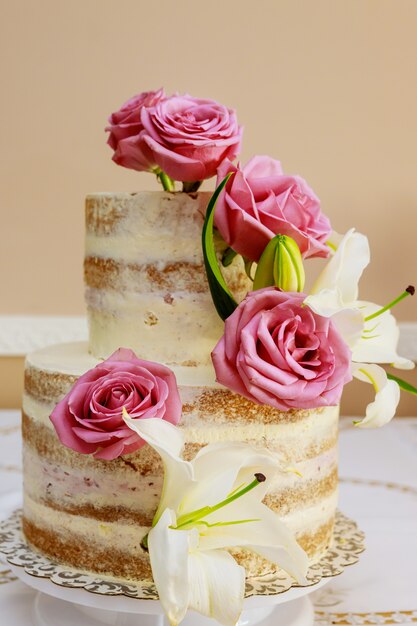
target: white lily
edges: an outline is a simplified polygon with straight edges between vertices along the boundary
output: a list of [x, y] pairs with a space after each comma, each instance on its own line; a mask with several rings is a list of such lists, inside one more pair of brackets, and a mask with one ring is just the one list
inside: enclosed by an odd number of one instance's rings
[[235, 626], [243, 606], [245, 583], [245, 571], [226, 549], [240, 546], [255, 552], [282, 567], [301, 583], [305, 581], [308, 559], [290, 531], [268, 507], [262, 503], [268, 483], [261, 471], [267, 471], [269, 475], [279, 469], [276, 458], [266, 450], [258, 451], [247, 445], [238, 443], [210, 444], [202, 449], [191, 462], [185, 461], [179, 456], [183, 441], [182, 432], [167, 421], [153, 418], [138, 420], [131, 419], [124, 410], [124, 419], [127, 425], [159, 453], [164, 465], [164, 485], [160, 504], [147, 540], [153, 576], [160, 600], [171, 625], [176, 625], [183, 619], [189, 607], [227, 626]]
[[373, 384], [376, 393], [375, 400], [366, 408], [366, 417], [355, 424], [360, 427], [377, 427], [387, 422], [394, 416], [399, 400], [399, 388], [397, 383], [388, 379], [385, 370], [376, 364], [383, 363], [402, 369], [411, 369], [415, 366], [413, 362], [398, 355], [397, 350], [399, 330], [394, 318], [388, 309], [409, 293], [405, 292], [397, 300], [385, 307], [358, 299], [358, 284], [363, 271], [370, 262], [369, 242], [366, 236], [351, 229], [341, 238], [337, 235], [332, 239], [338, 245], [335, 253], [319, 276], [311, 292], [304, 303], [320, 315], [331, 318], [346, 342], [352, 350], [352, 375], [360, 380]]
[[398, 384], [394, 381], [388, 379], [384, 370], [379, 365], [371, 364], [352, 363], [353, 375], [361, 381], [369, 383], [373, 385], [375, 392], [375, 400], [369, 404], [366, 409], [366, 416], [356, 424], [363, 428], [372, 428], [382, 426], [391, 420], [396, 411], [397, 406], [400, 398], [400, 390]]

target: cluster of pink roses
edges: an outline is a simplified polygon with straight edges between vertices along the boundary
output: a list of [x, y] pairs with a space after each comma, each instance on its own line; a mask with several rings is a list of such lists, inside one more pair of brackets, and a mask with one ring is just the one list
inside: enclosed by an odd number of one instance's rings
[[[249, 261], [258, 262], [268, 244], [277, 234], [291, 237], [296, 243], [303, 257], [326, 257], [330, 252], [326, 242], [331, 232], [330, 221], [321, 211], [319, 199], [301, 177], [285, 175], [279, 162], [267, 156], [255, 156], [242, 168], [231, 163], [240, 150], [242, 133], [235, 112], [212, 100], [176, 95], [168, 97], [161, 89], [136, 95], [110, 116], [108, 142], [114, 151], [113, 160], [120, 165], [140, 171], [153, 171], [179, 181], [194, 183], [217, 174], [218, 185], [231, 173], [217, 203], [214, 223], [228, 246]], [[344, 385], [351, 379], [350, 366], [351, 354], [332, 322], [303, 305], [306, 294], [285, 292], [273, 286], [251, 292], [225, 321], [225, 332], [212, 354], [217, 381], [254, 402], [270, 405], [280, 410], [319, 407], [338, 403]], [[73, 450], [109, 460], [138, 449], [144, 443], [124, 422], [121, 411], [124, 407], [132, 419], [156, 417], [178, 423], [181, 413], [181, 404], [174, 374], [166, 366], [141, 360], [130, 350], [120, 348], [114, 355], [82, 376], [54, 410], [51, 419], [62, 442]]]
[[239, 153], [242, 137], [242, 127], [238, 125], [236, 112], [212, 100], [178, 95], [167, 97], [163, 89], [135, 95], [109, 117], [108, 143], [114, 151], [113, 159], [117, 164], [139, 171], [162, 172], [174, 180], [197, 184], [204, 179], [217, 175], [218, 184], [230, 171], [234, 173], [219, 201], [216, 211], [216, 225], [221, 235], [231, 248], [249, 260], [258, 261], [269, 240], [278, 233], [291, 236], [297, 243], [304, 258], [329, 255], [325, 243], [332, 229], [329, 220], [321, 211], [319, 199], [302, 177], [285, 175], [279, 162], [267, 156], [256, 156], [243, 167], [233, 165], [232, 161]]

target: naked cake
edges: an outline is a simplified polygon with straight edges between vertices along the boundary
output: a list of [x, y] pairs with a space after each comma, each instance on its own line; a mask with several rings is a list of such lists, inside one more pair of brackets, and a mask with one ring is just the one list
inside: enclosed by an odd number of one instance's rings
[[[287, 523], [312, 560], [319, 558], [330, 543], [337, 501], [337, 448], [338, 406], [282, 411], [269, 406], [256, 404], [216, 383], [209, 353], [222, 334], [222, 324], [213, 306], [205, 275], [200, 240], [205, 208], [210, 194], [189, 195], [156, 192], [132, 194], [100, 194], [88, 196], [86, 203], [86, 243], [85, 274], [87, 309], [90, 331], [90, 344], [79, 343], [56, 345], [29, 355], [26, 364], [23, 410], [24, 472], [24, 533], [32, 544], [53, 558], [85, 569], [131, 579], [151, 578], [148, 556], [140, 546], [140, 541], [151, 525], [162, 487], [163, 469], [156, 453], [147, 447], [108, 462], [78, 453], [62, 445], [49, 418], [55, 405], [68, 391], [79, 376], [107, 357], [120, 345], [128, 345], [141, 357], [165, 363], [175, 371], [183, 406], [180, 425], [186, 437], [185, 454], [189, 458], [206, 443], [239, 440], [276, 451], [294, 471], [281, 475], [268, 494], [266, 502]], [[240, 264], [236, 262], [229, 270], [229, 279], [238, 293], [246, 288], [246, 279]], [[245, 563], [249, 574], [265, 572], [272, 568], [265, 563]]]

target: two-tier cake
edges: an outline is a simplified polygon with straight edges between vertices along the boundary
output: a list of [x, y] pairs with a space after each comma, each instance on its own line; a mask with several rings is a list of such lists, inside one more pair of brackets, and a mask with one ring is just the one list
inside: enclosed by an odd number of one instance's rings
[[[149, 530], [160, 496], [163, 473], [159, 458], [148, 446], [108, 462], [78, 453], [62, 445], [49, 418], [56, 403], [67, 393], [78, 377], [121, 346], [129, 346], [139, 357], [167, 364], [175, 372], [183, 405], [180, 425], [186, 436], [185, 454], [189, 458], [207, 442], [242, 441], [277, 452], [293, 471], [278, 476], [265, 501], [288, 526], [312, 559], [318, 558], [329, 545], [337, 502], [337, 446], [338, 406], [282, 411], [269, 406], [256, 404], [216, 383], [209, 354], [223, 332], [223, 325], [213, 306], [205, 275], [200, 239], [205, 210], [210, 194], [154, 193], [92, 194], [86, 200], [86, 236], [85, 281], [90, 334], [89, 344], [80, 343], [56, 345], [29, 355], [26, 364], [23, 412], [24, 468], [24, 533], [33, 545], [55, 559], [89, 570], [132, 579], [151, 579], [148, 555], [140, 546], [141, 538]], [[227, 270], [229, 283], [237, 293], [247, 290], [247, 279], [237, 259]], [[248, 555], [244, 563], [249, 574], [268, 571], [273, 567]]]
[[[266, 156], [254, 156], [244, 167], [232, 163], [239, 151], [242, 133], [235, 112], [213, 101], [175, 95], [169, 97], [161, 90], [137, 95], [110, 117], [109, 140], [115, 162], [131, 169], [155, 173], [164, 190], [156, 192], [90, 194], [86, 201], [86, 250], [84, 266], [89, 342], [55, 345], [27, 356], [23, 408], [24, 478], [23, 532], [31, 545], [49, 557], [82, 570], [134, 582], [153, 582], [170, 623], [177, 625], [190, 607], [229, 626], [236, 624], [243, 605], [245, 578], [273, 573], [282, 568], [303, 585], [308, 565], [320, 558], [331, 542], [337, 502], [337, 443], [339, 402], [344, 387], [353, 376], [373, 386], [375, 395], [358, 427], [380, 426], [394, 417], [401, 387], [412, 388], [385, 371], [380, 362], [406, 369], [414, 365], [397, 355], [398, 329], [389, 308], [415, 291], [411, 286], [390, 304], [381, 306], [358, 299], [358, 282], [370, 258], [367, 237], [351, 229], [343, 237], [333, 231], [316, 195], [302, 177], [284, 174], [280, 162]], [[325, 264], [315, 284], [306, 291], [304, 261], [321, 256]], [[197, 191], [202, 181], [217, 174], [215, 194]], [[183, 192], [175, 192], [175, 181], [183, 182]]]

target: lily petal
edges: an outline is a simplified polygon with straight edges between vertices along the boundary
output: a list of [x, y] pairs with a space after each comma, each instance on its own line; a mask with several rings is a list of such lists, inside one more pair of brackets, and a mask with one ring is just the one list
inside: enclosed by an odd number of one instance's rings
[[166, 509], [162, 514], [156, 526], [148, 533], [148, 545], [153, 577], [158, 593], [161, 604], [169, 620], [171, 626], [175, 626], [181, 622], [187, 611], [190, 599], [189, 576], [189, 555], [190, 543], [193, 539], [196, 531], [184, 531], [171, 528], [176, 522], [176, 516], [172, 510]]
[[338, 232], [333, 230], [326, 242], [326, 243], [334, 253], [336, 251], [340, 244], [343, 239], [344, 235], [339, 233]]
[[193, 469], [192, 464], [180, 458], [179, 455], [183, 446], [184, 439], [182, 431], [169, 422], [158, 418], [138, 419], [137, 420], [130, 418], [125, 410], [123, 410], [123, 417], [126, 424], [154, 449], [158, 452], [162, 459], [164, 466], [164, 483], [158, 509], [155, 515], [153, 525], [157, 522], [162, 512], [167, 508], [177, 510], [183, 495], [193, 483]]
[[341, 295], [337, 288], [332, 289], [324, 288], [316, 293], [309, 294], [303, 302], [316, 313], [325, 317], [331, 317], [336, 313], [346, 308]]
[[[279, 518], [277, 514], [260, 502], [256, 502], [257, 488], [243, 497], [224, 508], [210, 515], [205, 519], [211, 524], [219, 524], [205, 529], [204, 534], [200, 536], [200, 546], [202, 550], [237, 546], [244, 547], [261, 555], [289, 573], [300, 583], [304, 583], [309, 562], [306, 554], [296, 541], [293, 533]], [[239, 524], [219, 525], [237, 520], [254, 520]]]
[[348, 306], [356, 301], [358, 297], [358, 284], [363, 271], [370, 261], [370, 252], [368, 240], [366, 236], [356, 232], [351, 228], [345, 235], [339, 244], [334, 256], [329, 261], [317, 279], [311, 292], [312, 294], [316, 294], [324, 290], [330, 290], [339, 294], [345, 306]]
[[355, 346], [360, 339], [364, 329], [364, 318], [362, 312], [356, 307], [345, 307], [341, 300], [340, 295], [336, 291], [332, 292], [329, 290], [324, 290], [316, 295], [310, 295], [304, 300], [304, 304], [306, 305], [316, 313], [324, 317], [331, 317], [333, 322], [344, 340], [351, 349]]
[[355, 346], [356, 346], [362, 335], [365, 325], [363, 316], [360, 310], [351, 308], [352, 309], [344, 309], [337, 312], [331, 318], [333, 323], [341, 335], [346, 344], [353, 350]]
[[[352, 352], [352, 360], [356, 362], [387, 363], [399, 369], [413, 369], [416, 365], [411, 361], [398, 355], [397, 350], [399, 338], [399, 329], [396, 321], [393, 315], [388, 311], [365, 323], [365, 327]], [[382, 309], [380, 305], [364, 301], [358, 301], [357, 305], [362, 314], [365, 318]]]
[[[212, 505], [223, 500], [238, 486], [252, 481], [256, 472], [266, 473], [268, 476], [276, 471], [279, 467], [279, 457], [266, 450], [257, 450], [246, 444], [233, 442], [210, 444], [201, 449], [192, 462], [195, 482], [181, 503], [181, 513], [188, 512], [207, 505]], [[261, 483], [256, 489], [258, 499], [262, 499], [267, 487], [266, 483]]]
[[209, 617], [226, 626], [235, 626], [239, 619], [243, 606], [245, 583], [245, 571], [243, 567], [237, 564], [233, 557], [224, 550], [212, 550], [207, 552], [195, 550], [190, 552], [189, 559], [189, 580], [190, 598], [189, 607]]
[[352, 375], [361, 381], [373, 384], [376, 393], [374, 401], [369, 404], [366, 409], [366, 416], [361, 420], [354, 424], [361, 428], [374, 428], [382, 426], [387, 423], [394, 417], [400, 398], [400, 390], [398, 384], [394, 381], [388, 379], [385, 370], [376, 364], [352, 363]]

